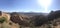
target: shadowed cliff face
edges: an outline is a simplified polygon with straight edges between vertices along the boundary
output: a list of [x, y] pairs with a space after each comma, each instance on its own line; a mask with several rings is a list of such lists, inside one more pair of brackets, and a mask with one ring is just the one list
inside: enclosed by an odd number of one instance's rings
[[1, 17], [2, 13], [0, 10], [0, 15]]
[[53, 19], [59, 18], [60, 16], [60, 10], [52, 12], [48, 15], [48, 18]]
[[33, 15], [32, 20], [33, 25], [38, 26], [40, 26], [47, 22], [47, 18], [43, 15], [36, 15], [38, 16], [34, 16]]
[[50, 13], [46, 16], [42, 15], [33, 16], [32, 19], [33, 24], [36, 26], [40, 26], [49, 22], [50, 21], [52, 21], [58, 18], [60, 18], [60, 10], [56, 11], [54, 11]]

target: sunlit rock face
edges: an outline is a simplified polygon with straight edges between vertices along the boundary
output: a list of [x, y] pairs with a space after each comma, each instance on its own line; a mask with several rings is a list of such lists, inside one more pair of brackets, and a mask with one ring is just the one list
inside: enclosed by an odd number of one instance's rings
[[5, 17], [7, 21], [5, 22], [9, 22], [10, 18], [10, 14], [8, 14], [4, 12], [0, 11], [0, 18]]
[[4, 13], [2, 13], [2, 16], [7, 18], [7, 20], [10, 20], [10, 14]]

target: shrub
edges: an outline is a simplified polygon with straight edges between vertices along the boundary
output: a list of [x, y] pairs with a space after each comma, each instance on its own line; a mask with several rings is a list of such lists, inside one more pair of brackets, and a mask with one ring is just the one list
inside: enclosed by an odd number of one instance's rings
[[11, 26], [5, 22], [1, 24], [1, 28], [11, 28]]
[[5, 17], [1, 17], [0, 19], [0, 23], [2, 23], [7, 20], [6, 19]]
[[58, 25], [55, 21], [53, 24], [53, 26], [57, 26]]
[[47, 28], [52, 28], [49, 24]]
[[47, 20], [45, 16], [43, 15], [36, 15], [38, 16], [34, 16], [32, 19], [34, 18], [33, 23], [35, 26], [40, 26], [46, 22]]

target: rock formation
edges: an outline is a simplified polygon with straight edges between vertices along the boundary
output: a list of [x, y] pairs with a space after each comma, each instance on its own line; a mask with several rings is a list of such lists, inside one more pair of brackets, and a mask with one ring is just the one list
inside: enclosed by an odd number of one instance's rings
[[26, 19], [17, 13], [11, 13], [11, 15], [10, 20], [15, 23], [18, 23], [19, 25], [28, 26], [30, 24], [25, 20], [23, 19]]
[[0, 15], [1, 17], [2, 13], [0, 10]]

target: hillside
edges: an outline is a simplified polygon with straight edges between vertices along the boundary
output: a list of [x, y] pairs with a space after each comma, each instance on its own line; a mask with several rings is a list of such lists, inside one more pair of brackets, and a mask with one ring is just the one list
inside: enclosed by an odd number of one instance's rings
[[[10, 13], [2, 12], [0, 10], [0, 27], [6, 28], [4, 27], [9, 28], [60, 28], [59, 25], [60, 27], [60, 10], [56, 10], [58, 11], [52, 11], [49, 13], [19, 13], [21, 12], [17, 13], [19, 12], [14, 12]], [[5, 22], [5, 20], [6, 20], [6, 21]], [[5, 25], [6, 25], [6, 26], [5, 27]]]

